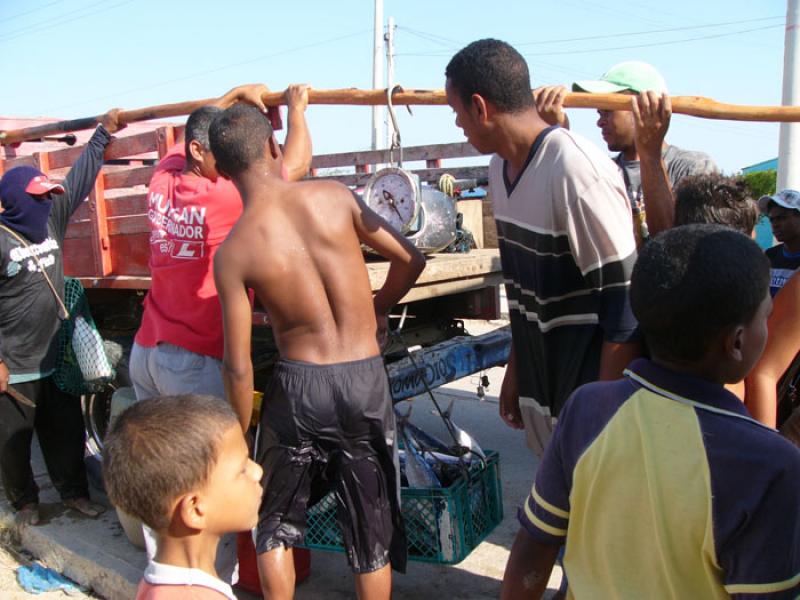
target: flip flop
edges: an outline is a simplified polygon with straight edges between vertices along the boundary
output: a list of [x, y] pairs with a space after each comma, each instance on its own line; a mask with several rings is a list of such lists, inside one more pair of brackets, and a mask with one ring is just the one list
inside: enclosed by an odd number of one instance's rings
[[63, 505], [68, 508], [75, 510], [85, 516], [91, 518], [96, 518], [105, 511], [105, 507], [99, 504], [91, 502], [88, 498], [75, 498], [75, 499], [62, 500]]
[[39, 505], [36, 503], [31, 503], [24, 506], [15, 513], [15, 521], [17, 525], [24, 526], [28, 525], [35, 526], [40, 523], [41, 516], [39, 510]]

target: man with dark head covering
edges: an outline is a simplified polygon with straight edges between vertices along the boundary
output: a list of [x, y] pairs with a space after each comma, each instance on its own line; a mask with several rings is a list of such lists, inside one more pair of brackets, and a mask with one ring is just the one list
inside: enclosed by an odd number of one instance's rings
[[[49, 474], [65, 505], [89, 516], [97, 516], [103, 508], [90, 502], [83, 458], [84, 446], [84, 429], [79, 399], [59, 391], [52, 378], [56, 363], [58, 333], [64, 293], [63, 242], [70, 217], [91, 191], [103, 162], [103, 155], [112, 133], [118, 129], [117, 110], [106, 115], [62, 184], [54, 182], [33, 166], [11, 168], [0, 180], [0, 201], [4, 210], [0, 215], [0, 474], [5, 492], [21, 523], [34, 524], [39, 522], [38, 491], [30, 464], [30, 448], [34, 429], [37, 434]], [[29, 406], [8, 395], [9, 386], [32, 401], [36, 406]]]

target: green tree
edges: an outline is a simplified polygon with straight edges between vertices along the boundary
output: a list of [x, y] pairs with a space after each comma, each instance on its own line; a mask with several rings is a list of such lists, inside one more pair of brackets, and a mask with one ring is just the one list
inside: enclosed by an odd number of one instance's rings
[[749, 173], [741, 175], [746, 183], [750, 191], [753, 198], [757, 199], [765, 195], [773, 195], [776, 191], [777, 171], [773, 169]]

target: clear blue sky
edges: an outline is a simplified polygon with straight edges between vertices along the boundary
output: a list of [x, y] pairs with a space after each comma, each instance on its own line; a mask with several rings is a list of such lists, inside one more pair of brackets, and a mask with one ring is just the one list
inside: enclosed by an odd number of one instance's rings
[[[3, 76], [0, 115], [72, 118], [100, 113], [112, 107], [132, 108], [220, 95], [237, 84], [262, 81], [277, 91], [292, 82], [305, 82], [316, 88], [371, 87], [373, 0], [303, 0], [285, 3], [247, 0], [209, 1], [199, 0], [1, 0], [0, 5], [0, 52]], [[786, 0], [626, 0], [487, 0], [384, 0], [384, 16], [396, 18], [396, 82], [408, 88], [436, 89], [444, 86], [443, 70], [453, 53], [476, 38], [496, 37], [514, 44], [528, 59], [535, 86], [598, 77], [615, 62], [636, 59], [652, 63], [665, 75], [671, 94], [708, 96], [721, 101], [744, 104], [780, 104]], [[676, 115], [667, 140], [676, 145], [709, 152], [727, 173], [777, 155], [778, 125], [711, 121]], [[370, 143], [371, 111], [364, 107], [311, 107], [308, 112], [316, 153], [367, 149]], [[399, 112], [404, 146], [464, 140], [447, 107], [418, 107], [412, 116]], [[572, 128], [602, 145], [592, 110], [571, 110]]]

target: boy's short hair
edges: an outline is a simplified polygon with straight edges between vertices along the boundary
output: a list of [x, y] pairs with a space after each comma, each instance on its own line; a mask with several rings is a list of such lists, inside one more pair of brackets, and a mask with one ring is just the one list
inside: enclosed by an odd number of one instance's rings
[[501, 112], [514, 113], [535, 106], [532, 94], [528, 65], [522, 55], [508, 43], [498, 40], [489, 38], [473, 42], [455, 54], [446, 67], [445, 75], [465, 105], [469, 105], [473, 94], [477, 93], [496, 106]]
[[225, 110], [215, 118], [210, 127], [209, 135], [212, 152], [216, 160], [217, 169], [225, 176], [233, 179], [264, 157], [266, 142], [274, 132], [267, 116], [254, 106], [240, 103]]
[[751, 238], [725, 226], [710, 224], [694, 224], [673, 228], [656, 236], [642, 248], [632, 274], [630, 294], [632, 309], [654, 357], [681, 363], [701, 359], [719, 334], [736, 325], [749, 323], [766, 297], [769, 283], [769, 262], [760, 248]]
[[115, 506], [136, 517], [154, 530], [164, 530], [171, 520], [170, 505], [178, 497], [203, 485], [217, 462], [219, 440], [231, 426], [238, 426], [238, 419], [229, 404], [224, 400], [210, 396], [188, 394], [184, 395], [156, 397], [139, 402], [124, 411], [113, 423], [104, 443], [103, 456], [103, 478], [108, 497]]
[[749, 188], [743, 178], [724, 176], [715, 173], [687, 176], [679, 184], [675, 192], [675, 226], [696, 223], [714, 223], [731, 227], [749, 236], [751, 235], [759, 216], [758, 206], [750, 194]]
[[191, 160], [191, 155], [189, 151], [189, 146], [192, 141], [197, 141], [206, 149], [210, 149], [209, 138], [209, 128], [215, 117], [222, 112], [221, 108], [214, 106], [203, 106], [192, 112], [187, 120], [184, 135], [185, 152], [187, 160]]

